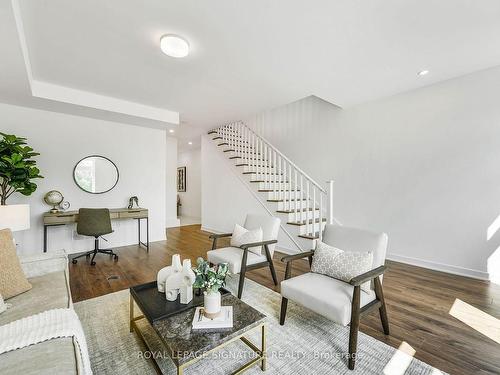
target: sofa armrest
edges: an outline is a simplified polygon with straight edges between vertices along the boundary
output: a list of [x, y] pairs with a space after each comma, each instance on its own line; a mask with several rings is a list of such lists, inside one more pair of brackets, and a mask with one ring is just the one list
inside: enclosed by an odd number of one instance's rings
[[54, 272], [62, 271], [66, 271], [68, 268], [68, 258], [67, 254], [63, 250], [58, 252], [52, 252], [20, 257], [20, 262], [24, 272], [27, 278], [30, 278], [39, 276]]

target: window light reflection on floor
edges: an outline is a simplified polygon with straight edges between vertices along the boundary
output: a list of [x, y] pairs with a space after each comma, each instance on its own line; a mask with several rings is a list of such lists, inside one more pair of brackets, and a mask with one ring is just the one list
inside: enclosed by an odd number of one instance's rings
[[383, 375], [401, 375], [405, 374], [406, 370], [409, 366], [413, 358], [415, 351], [409, 344], [404, 341], [400, 345], [398, 349], [389, 361], [385, 367], [383, 371]]
[[500, 344], [500, 320], [474, 307], [459, 299], [456, 299], [453, 304], [449, 312], [449, 314], [494, 341]]

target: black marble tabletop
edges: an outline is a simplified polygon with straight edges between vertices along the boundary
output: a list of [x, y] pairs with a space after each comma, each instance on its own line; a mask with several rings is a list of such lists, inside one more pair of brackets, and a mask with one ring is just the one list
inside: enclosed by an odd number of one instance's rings
[[192, 330], [192, 322], [196, 308], [192, 308], [164, 319], [160, 319], [153, 322], [152, 326], [169, 350], [172, 358], [178, 365], [182, 365], [194, 359], [202, 356], [207, 352], [241, 335], [264, 322], [266, 316], [229, 293], [222, 298], [222, 305], [229, 306], [233, 306], [233, 327], [221, 330], [207, 331]]

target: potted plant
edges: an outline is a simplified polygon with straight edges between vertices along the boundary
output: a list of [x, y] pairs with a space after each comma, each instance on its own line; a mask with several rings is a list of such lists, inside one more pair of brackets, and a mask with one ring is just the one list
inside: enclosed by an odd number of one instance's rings
[[13, 194], [17, 192], [27, 196], [31, 195], [38, 187], [32, 180], [38, 178], [43, 178], [40, 174], [39, 170], [36, 166], [36, 162], [33, 157], [40, 155], [27, 145], [26, 138], [0, 133], [0, 205], [6, 205], [6, 200]]
[[222, 263], [216, 266], [212, 266], [201, 257], [197, 259], [197, 266], [194, 270], [196, 277], [194, 285], [195, 288], [200, 288], [204, 293], [204, 315], [208, 318], [213, 319], [218, 316], [221, 310], [221, 295], [219, 291], [225, 284], [226, 277], [229, 273], [228, 270], [228, 266], [226, 263]]

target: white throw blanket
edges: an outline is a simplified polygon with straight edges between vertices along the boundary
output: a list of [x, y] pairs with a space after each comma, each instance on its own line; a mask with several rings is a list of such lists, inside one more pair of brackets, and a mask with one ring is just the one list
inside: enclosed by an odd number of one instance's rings
[[4, 325], [0, 327], [0, 354], [32, 345], [56, 338], [68, 337], [72, 337], [77, 341], [82, 360], [83, 370], [83, 375], [92, 375], [90, 361], [85, 338], [81, 324], [74, 310], [70, 309], [53, 309], [35, 315], [20, 319]]

